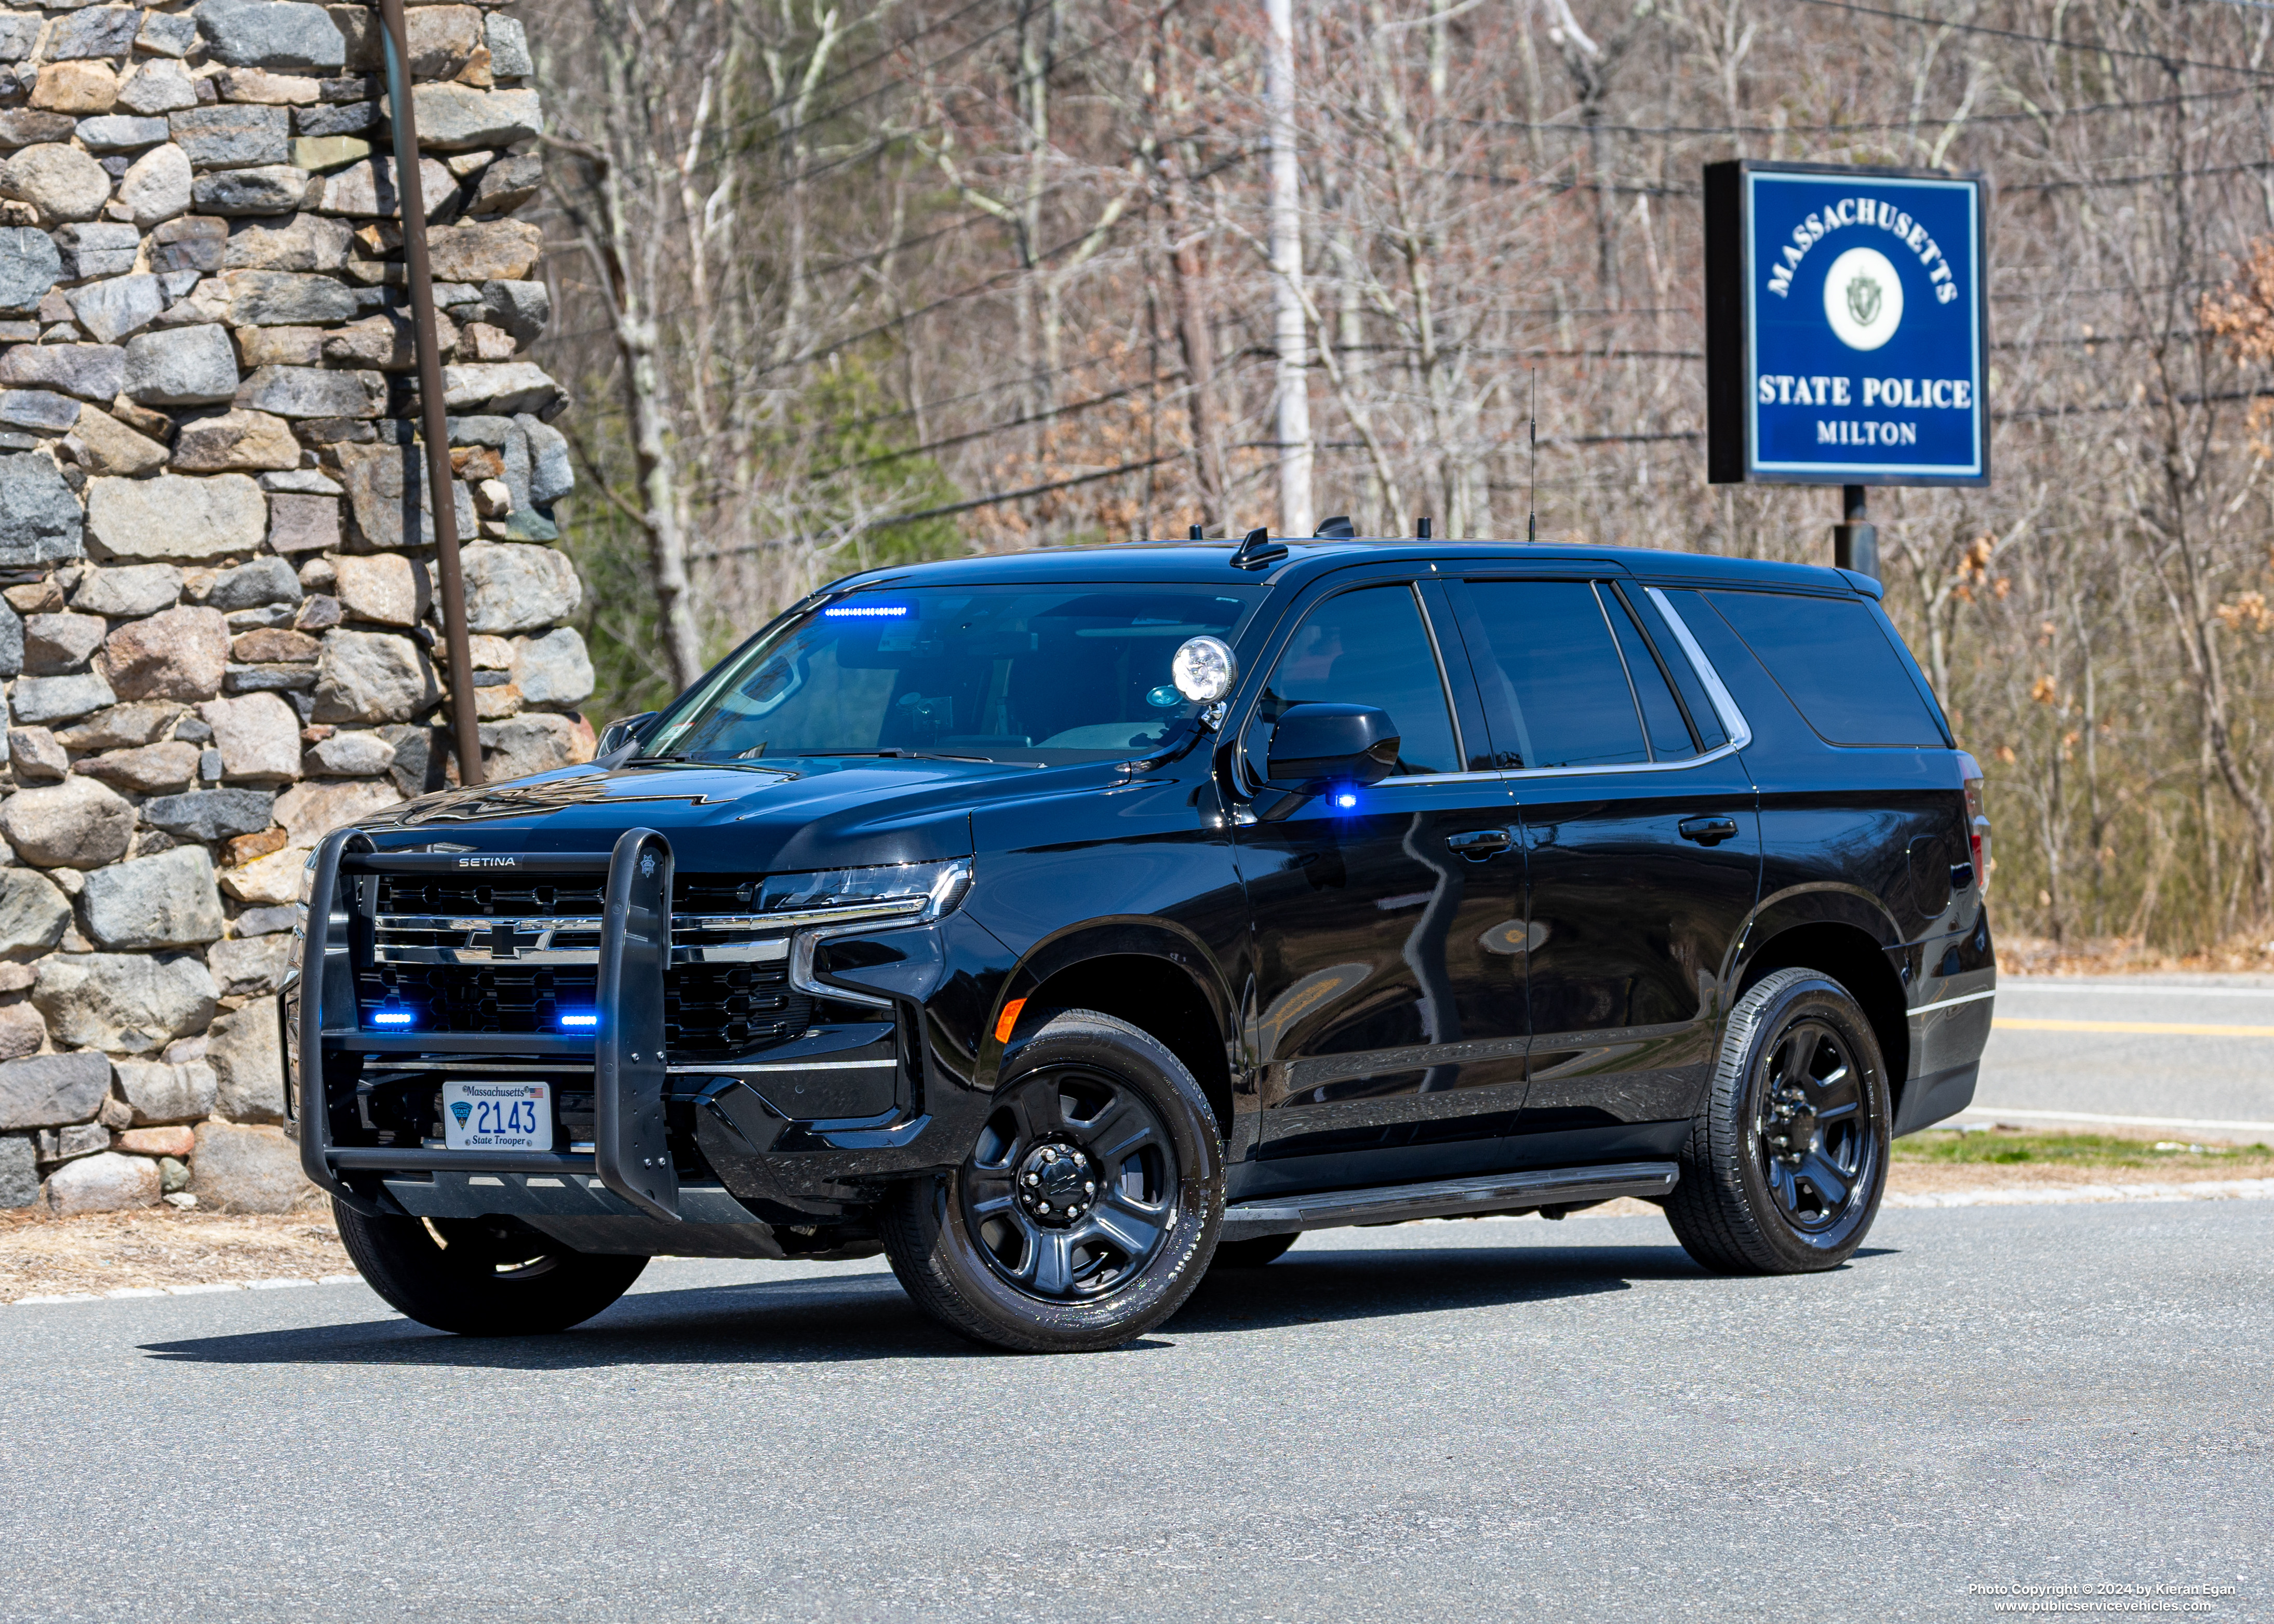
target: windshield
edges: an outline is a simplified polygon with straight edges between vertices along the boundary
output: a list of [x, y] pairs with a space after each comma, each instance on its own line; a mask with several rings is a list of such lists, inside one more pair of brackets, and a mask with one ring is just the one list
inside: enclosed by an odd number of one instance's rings
[[804, 755], [886, 753], [1052, 764], [1127, 758], [1162, 747], [1198, 712], [1171, 685], [1171, 658], [1186, 638], [1205, 634], [1229, 639], [1261, 590], [1225, 585], [873, 588], [843, 596], [790, 620], [734, 658], [668, 712], [640, 752], [640, 758], [738, 761]]

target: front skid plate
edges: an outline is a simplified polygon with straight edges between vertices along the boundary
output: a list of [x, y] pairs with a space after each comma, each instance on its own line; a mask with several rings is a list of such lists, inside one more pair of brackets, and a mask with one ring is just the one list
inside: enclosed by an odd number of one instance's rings
[[1622, 1197], [1661, 1199], [1672, 1191], [1680, 1175], [1676, 1162], [1656, 1162], [1572, 1169], [1530, 1170], [1427, 1183], [1261, 1199], [1226, 1207], [1220, 1238], [1228, 1241], [1326, 1228], [1391, 1223], [1434, 1217], [1526, 1211], [1592, 1204]]

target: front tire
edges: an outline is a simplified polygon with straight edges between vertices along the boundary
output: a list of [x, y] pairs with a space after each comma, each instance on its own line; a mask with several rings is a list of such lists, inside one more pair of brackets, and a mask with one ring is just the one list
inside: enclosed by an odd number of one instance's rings
[[917, 1306], [951, 1330], [985, 1345], [1021, 1352], [1092, 1351], [1118, 1346], [1154, 1327], [1181, 1306], [1206, 1270], [1223, 1214], [1224, 1166], [1216, 1116], [1189, 1071], [1163, 1043], [1131, 1024], [1093, 1011], [1057, 1013], [1005, 1060], [993, 1109], [966, 1160], [953, 1173], [902, 1184], [884, 1209], [881, 1237], [896, 1274]]
[[1773, 973], [1746, 991], [1732, 1010], [1710, 1093], [1696, 1118], [1682, 1159], [1682, 1177], [1664, 1206], [1674, 1232], [1694, 1260], [1716, 1273], [1784, 1274], [1834, 1269], [1848, 1260], [1872, 1225], [1884, 1192], [1890, 1140], [1888, 1089], [1879, 1046], [1867, 1017], [1846, 987], [1818, 971], [1797, 967]]
[[634, 1283], [649, 1260], [644, 1257], [580, 1253], [509, 1218], [437, 1219], [365, 1215], [334, 1200], [334, 1215], [344, 1247], [364, 1278], [380, 1296], [404, 1314], [433, 1328], [464, 1335], [502, 1336], [550, 1334], [589, 1320], [612, 1304]]

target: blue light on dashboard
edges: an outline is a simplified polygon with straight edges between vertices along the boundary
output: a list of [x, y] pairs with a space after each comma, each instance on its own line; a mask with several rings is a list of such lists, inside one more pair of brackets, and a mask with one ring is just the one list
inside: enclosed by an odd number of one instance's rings
[[905, 618], [910, 612], [910, 606], [904, 605], [844, 605], [827, 608], [823, 611], [823, 618]]
[[558, 1018], [559, 1024], [562, 1028], [577, 1029], [591, 1029], [597, 1028], [599, 1018], [596, 1012], [563, 1012]]
[[377, 1026], [406, 1026], [414, 1024], [415, 1017], [410, 1011], [381, 1010], [374, 1012], [372, 1017], [373, 1023]]

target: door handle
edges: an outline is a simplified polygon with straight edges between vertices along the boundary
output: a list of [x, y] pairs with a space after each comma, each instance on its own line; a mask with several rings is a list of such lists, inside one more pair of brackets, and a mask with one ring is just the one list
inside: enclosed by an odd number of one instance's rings
[[1505, 827], [1466, 831], [1449, 836], [1447, 844], [1453, 851], [1472, 861], [1483, 861], [1512, 846], [1514, 843], [1513, 832]]
[[1739, 831], [1736, 819], [1729, 816], [1699, 816], [1683, 819], [1677, 826], [1682, 838], [1709, 847], [1736, 837]]

